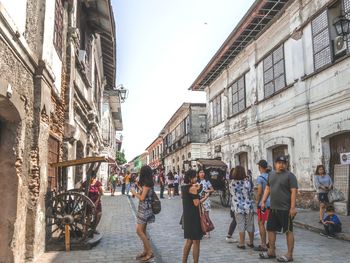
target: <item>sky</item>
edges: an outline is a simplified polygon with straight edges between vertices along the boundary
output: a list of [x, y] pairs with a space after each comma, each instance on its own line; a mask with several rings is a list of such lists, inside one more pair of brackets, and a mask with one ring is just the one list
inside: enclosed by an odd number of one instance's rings
[[187, 90], [205, 67], [254, 2], [254, 0], [112, 0], [116, 26], [117, 54], [117, 85], [121, 84], [130, 91], [128, 97], [121, 107], [123, 122], [123, 141], [122, 148], [128, 161], [143, 153], [146, 149], [158, 136], [164, 126], [180, 106], [185, 102], [206, 102], [205, 92]]

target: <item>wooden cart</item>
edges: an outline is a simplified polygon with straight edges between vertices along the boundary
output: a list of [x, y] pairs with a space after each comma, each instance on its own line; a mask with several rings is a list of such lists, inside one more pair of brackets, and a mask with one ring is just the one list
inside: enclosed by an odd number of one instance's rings
[[225, 207], [229, 207], [230, 203], [229, 180], [226, 177], [227, 166], [224, 162], [219, 159], [209, 159], [199, 158], [201, 159], [196, 159], [197, 167], [200, 168], [204, 169], [205, 173], [206, 180], [209, 180], [215, 190], [219, 192], [221, 204]]
[[[90, 179], [93, 173], [96, 173], [99, 167], [102, 162], [108, 162], [107, 157], [87, 157], [85, 158], [49, 164], [50, 168], [55, 170], [56, 177], [54, 177], [55, 182], [48, 183], [57, 187], [48, 190], [45, 201], [46, 207], [46, 250], [64, 250], [68, 251], [71, 249], [89, 249], [100, 241], [102, 236], [98, 236], [94, 235], [96, 227], [96, 208], [94, 203], [88, 197], [88, 191], [90, 184]], [[79, 189], [75, 189], [67, 190], [67, 167], [81, 165], [90, 163], [86, 176], [86, 185], [84, 193]]]

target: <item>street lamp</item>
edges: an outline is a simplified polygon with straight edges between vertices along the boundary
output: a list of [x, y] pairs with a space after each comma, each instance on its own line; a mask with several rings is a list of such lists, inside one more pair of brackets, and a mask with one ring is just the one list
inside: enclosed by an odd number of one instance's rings
[[124, 88], [123, 84], [119, 84], [121, 85], [118, 85], [115, 89], [118, 93], [121, 103], [125, 102], [126, 99], [128, 95], [128, 90]]
[[336, 30], [337, 35], [343, 37], [344, 40], [346, 37], [350, 32], [350, 20], [343, 15], [340, 15], [340, 16], [336, 18], [333, 24]]

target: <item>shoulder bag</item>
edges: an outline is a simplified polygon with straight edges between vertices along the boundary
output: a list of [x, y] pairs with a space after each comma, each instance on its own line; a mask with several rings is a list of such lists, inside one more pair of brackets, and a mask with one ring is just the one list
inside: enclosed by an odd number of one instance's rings
[[200, 204], [199, 207], [200, 216], [200, 220], [201, 228], [203, 233], [207, 233], [213, 230], [214, 230], [215, 227], [214, 227], [213, 223], [209, 217], [208, 213], [205, 213], [203, 210], [202, 204]]

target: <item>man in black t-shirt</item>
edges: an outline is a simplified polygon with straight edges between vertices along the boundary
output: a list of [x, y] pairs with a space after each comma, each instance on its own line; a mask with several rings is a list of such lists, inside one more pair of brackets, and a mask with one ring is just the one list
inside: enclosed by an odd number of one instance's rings
[[298, 186], [297, 180], [295, 175], [287, 170], [287, 160], [285, 156], [278, 156], [275, 161], [275, 170], [270, 173], [268, 179], [261, 205], [261, 209], [265, 209], [265, 204], [268, 197], [270, 194], [270, 208], [271, 208], [267, 224], [268, 237], [269, 243], [269, 250], [266, 252], [259, 253], [260, 258], [264, 259], [276, 257], [275, 250], [276, 232], [282, 230], [286, 235], [288, 251], [285, 255], [277, 257], [277, 261], [282, 262], [288, 262], [293, 260], [294, 239], [293, 228], [293, 219], [297, 213], [296, 208], [296, 197]]

